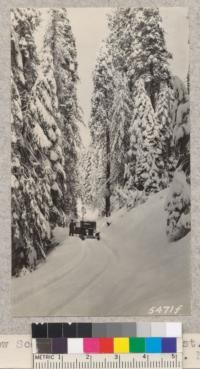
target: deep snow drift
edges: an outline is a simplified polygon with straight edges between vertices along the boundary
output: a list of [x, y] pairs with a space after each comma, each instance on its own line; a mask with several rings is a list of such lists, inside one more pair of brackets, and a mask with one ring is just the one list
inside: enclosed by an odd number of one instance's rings
[[60, 244], [48, 257], [46, 262], [40, 265], [37, 270], [21, 278], [13, 278], [12, 285], [13, 312], [15, 316], [75, 316], [136, 315], [147, 315], [149, 310], [153, 306], [175, 306], [184, 305], [180, 314], [188, 314], [190, 306], [190, 245], [189, 234], [179, 241], [169, 244], [165, 232], [166, 227], [165, 220], [164, 204], [166, 196], [166, 190], [152, 197], [144, 204], [130, 211], [123, 209], [113, 214], [111, 227], [107, 227], [104, 221], [99, 222], [102, 237], [101, 241], [93, 240], [82, 241], [77, 237], [68, 238], [68, 229], [57, 229], [56, 236]]

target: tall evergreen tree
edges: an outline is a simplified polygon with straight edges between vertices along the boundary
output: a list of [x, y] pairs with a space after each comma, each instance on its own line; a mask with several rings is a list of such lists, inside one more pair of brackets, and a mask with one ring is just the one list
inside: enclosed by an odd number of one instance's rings
[[34, 39], [33, 34], [39, 24], [39, 13], [37, 10], [29, 8], [18, 8], [11, 11], [11, 61], [13, 76], [16, 84], [19, 91], [21, 102], [22, 111], [26, 110], [28, 97], [37, 77], [37, 68], [39, 61], [37, 55], [36, 49], [36, 45]]
[[175, 119], [174, 124], [174, 132], [173, 132], [175, 148], [176, 148], [177, 164], [173, 179], [166, 201], [166, 205], [165, 209], [168, 213], [167, 218], [167, 235], [170, 241], [175, 241], [185, 236], [191, 230], [190, 210], [191, 206], [190, 199], [190, 140], [189, 104], [189, 98], [185, 86], [178, 78], [174, 78], [174, 90], [176, 98], [174, 106], [174, 115]]
[[132, 124], [129, 131], [130, 133], [131, 151], [134, 162], [133, 170], [134, 184], [139, 190], [143, 190], [147, 193], [152, 192], [156, 192], [165, 187], [166, 183], [166, 176], [162, 154], [162, 147], [159, 134], [159, 123], [155, 115], [150, 99], [146, 93], [145, 87], [143, 79], [139, 79], [135, 84], [134, 113], [132, 120]]
[[162, 148], [162, 154], [163, 160], [166, 176], [166, 184], [170, 183], [172, 179], [175, 168], [177, 163], [175, 155], [175, 148], [173, 138], [173, 115], [174, 95], [174, 91], [172, 87], [168, 86], [166, 82], [161, 82], [159, 94], [158, 93], [156, 104], [156, 118], [159, 123], [159, 127], [158, 125], [160, 141]]
[[113, 52], [114, 64], [116, 68], [125, 71], [129, 79], [129, 86], [133, 90], [135, 81], [143, 75], [145, 82], [145, 86], [151, 101], [152, 105], [155, 111], [155, 101], [160, 85], [160, 81], [168, 81], [170, 76], [168, 64], [168, 60], [173, 56], [167, 51], [162, 21], [158, 9], [154, 8], [118, 8], [110, 18], [109, 22], [110, 34], [109, 38], [110, 42], [113, 47]]
[[120, 72], [116, 72], [113, 78], [114, 79], [114, 83], [113, 87], [114, 91], [113, 95], [114, 95], [111, 111], [111, 163], [112, 161], [111, 169], [111, 173], [112, 183], [115, 185], [119, 185], [124, 186], [124, 175], [125, 165], [127, 161], [127, 155], [129, 148], [129, 129], [132, 115], [133, 103], [130, 95], [126, 76]]
[[98, 187], [97, 192], [98, 195], [105, 199], [105, 204], [103, 212], [106, 216], [110, 216], [111, 178], [111, 110], [113, 98], [113, 79], [112, 60], [108, 50], [102, 50], [98, 58], [94, 73], [93, 80], [94, 87], [92, 99], [91, 119], [89, 124], [91, 132], [92, 143], [96, 151], [96, 161], [98, 166], [96, 170], [97, 174]]
[[130, 57], [129, 62], [132, 67], [132, 71], [129, 71], [130, 77], [134, 80], [143, 75], [145, 82], [145, 87], [150, 98], [154, 111], [156, 106], [156, 98], [160, 88], [160, 83], [164, 81], [169, 81], [170, 75], [168, 61], [172, 56], [167, 50], [162, 22], [158, 9], [148, 8], [134, 10], [136, 11], [136, 21], [134, 30], [135, 36], [133, 46], [133, 52]]
[[37, 11], [33, 9], [17, 9], [11, 11], [11, 23], [12, 27], [11, 32], [11, 85], [12, 103], [11, 107], [12, 119], [12, 226], [12, 272], [17, 275], [23, 266], [33, 267], [37, 259], [45, 255], [46, 248], [49, 244], [51, 235], [48, 219], [48, 209], [51, 203], [48, 188], [48, 177], [45, 172], [44, 161], [37, 142], [33, 140], [32, 128], [29, 116], [29, 98], [37, 77], [37, 69], [38, 61], [35, 44], [33, 37], [33, 33], [39, 22], [39, 15]]
[[93, 205], [93, 190], [92, 185], [93, 181], [92, 180], [93, 166], [92, 159], [93, 161], [92, 153], [92, 149], [90, 146], [87, 151], [82, 155], [81, 165], [81, 169], [83, 174], [82, 189], [82, 197], [83, 201], [86, 205], [91, 206]]
[[49, 47], [52, 57], [53, 68], [57, 91], [59, 118], [59, 125], [62, 132], [63, 140], [62, 139], [65, 159], [64, 169], [66, 175], [65, 180], [67, 185], [64, 198], [65, 210], [68, 215], [76, 215], [76, 205], [78, 182], [78, 170], [77, 166], [78, 158], [77, 152], [80, 141], [79, 130], [78, 124], [81, 119], [77, 98], [77, 84], [79, 79], [77, 70], [78, 66], [77, 61], [77, 54], [75, 41], [67, 14], [67, 10], [63, 8], [64, 9], [54, 9], [50, 11], [50, 20], [45, 37], [45, 46]]
[[129, 63], [130, 56], [134, 52], [133, 47], [135, 35], [134, 33], [135, 23], [135, 10], [131, 8], [119, 8], [113, 12], [109, 17], [109, 23], [108, 21], [109, 30], [108, 43], [112, 51], [113, 63], [115, 69], [123, 73], [127, 74], [131, 67]]
[[33, 89], [28, 111], [30, 111], [28, 115], [32, 132], [32, 142], [36, 141], [40, 147], [40, 152], [45, 161], [45, 166], [48, 171], [50, 191], [52, 201], [52, 205], [49, 210], [49, 220], [53, 228], [57, 225], [62, 226], [66, 224], [65, 208], [64, 195], [66, 190], [66, 186], [65, 182], [66, 176], [64, 169], [65, 160], [62, 145], [62, 134], [59, 125], [59, 120], [57, 90], [54, 74], [53, 57], [52, 59], [51, 50], [48, 45], [44, 45], [43, 52], [43, 57], [41, 63], [41, 68], [37, 80]]

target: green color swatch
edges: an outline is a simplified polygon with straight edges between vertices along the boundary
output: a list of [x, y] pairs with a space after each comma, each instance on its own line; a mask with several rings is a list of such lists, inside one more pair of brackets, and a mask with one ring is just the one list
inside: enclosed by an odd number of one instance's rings
[[133, 353], [145, 353], [145, 338], [137, 337], [130, 337], [129, 344], [130, 342], [130, 352]]

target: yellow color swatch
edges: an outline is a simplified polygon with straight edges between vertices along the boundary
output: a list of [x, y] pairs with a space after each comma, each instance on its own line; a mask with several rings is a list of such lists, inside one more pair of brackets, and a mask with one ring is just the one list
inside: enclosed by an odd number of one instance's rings
[[129, 353], [129, 338], [127, 337], [118, 337], [114, 338], [114, 353]]

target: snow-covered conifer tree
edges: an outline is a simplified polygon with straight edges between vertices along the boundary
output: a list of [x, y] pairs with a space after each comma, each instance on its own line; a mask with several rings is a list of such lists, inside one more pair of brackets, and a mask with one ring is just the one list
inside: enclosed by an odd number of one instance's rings
[[34, 84], [37, 77], [37, 66], [39, 61], [38, 58], [33, 34], [36, 28], [38, 27], [40, 18], [39, 17], [39, 11], [35, 9], [31, 8], [17, 8], [11, 10], [11, 60], [13, 75], [20, 95], [21, 101], [22, 110], [25, 110], [28, 96]]
[[129, 88], [128, 88], [126, 76], [121, 74], [120, 72], [116, 72], [114, 76], [114, 95], [113, 102], [111, 110], [111, 162], [112, 160], [111, 170], [112, 184], [124, 186], [124, 179], [125, 165], [127, 161], [127, 153], [129, 149], [129, 130], [132, 113], [132, 107], [133, 103], [130, 94]]
[[130, 56], [129, 62], [132, 68], [127, 72], [133, 81], [143, 76], [145, 83], [145, 87], [151, 101], [153, 108], [155, 111], [157, 95], [160, 89], [160, 83], [164, 81], [169, 81], [170, 75], [168, 61], [172, 56], [168, 51], [166, 47], [164, 32], [162, 25], [162, 20], [159, 13], [159, 10], [155, 8], [147, 8], [139, 9], [134, 9], [136, 18], [134, 31], [133, 52]]
[[52, 227], [58, 225], [63, 226], [66, 224], [64, 194], [66, 190], [66, 186], [65, 182], [66, 176], [64, 169], [64, 162], [65, 164], [62, 142], [61, 131], [59, 127], [59, 120], [57, 92], [56, 84], [54, 74], [53, 59], [48, 45], [45, 45], [43, 51], [43, 57], [41, 63], [41, 69], [34, 87], [32, 91], [32, 96], [30, 100], [28, 117], [29, 117], [31, 127], [32, 141], [37, 143], [40, 148], [41, 155], [45, 158], [45, 166], [49, 176], [49, 180], [50, 192], [52, 200], [52, 205], [50, 208], [49, 220]]
[[159, 135], [159, 124], [157, 120], [149, 97], [146, 92], [143, 79], [139, 79], [135, 85], [134, 108], [134, 114], [132, 119], [132, 123], [129, 130], [130, 134], [130, 147], [131, 153], [134, 158], [133, 174], [135, 187], [148, 193], [151, 192], [157, 192], [166, 186], [166, 176], [162, 154], [162, 148]]
[[186, 89], [183, 84], [179, 79], [175, 78], [174, 81], [174, 89], [176, 97], [174, 107], [175, 111], [174, 142], [176, 150], [176, 155], [178, 159], [177, 168], [174, 174], [174, 176], [166, 201], [166, 206], [165, 208], [168, 214], [167, 219], [167, 234], [170, 241], [175, 241], [185, 236], [191, 230], [190, 211], [191, 204], [190, 197], [190, 134], [189, 111], [189, 100]]
[[78, 170], [77, 166], [78, 158], [77, 152], [80, 141], [79, 130], [78, 124], [81, 120], [77, 97], [77, 90], [78, 74], [77, 70], [78, 66], [77, 61], [77, 54], [75, 41], [67, 14], [67, 10], [64, 8], [62, 9], [54, 9], [50, 10], [50, 19], [45, 38], [45, 46], [48, 46], [52, 56], [52, 64], [57, 91], [59, 118], [59, 126], [62, 132], [62, 141], [65, 160], [64, 165], [66, 188], [63, 204], [64, 204], [66, 214], [76, 215], [76, 206], [78, 183]]
[[12, 25], [11, 36], [11, 89], [12, 103], [11, 107], [12, 139], [12, 270], [13, 274], [18, 274], [22, 267], [34, 267], [37, 259], [45, 256], [46, 247], [49, 245], [51, 234], [48, 217], [48, 210], [51, 205], [51, 198], [49, 192], [48, 181], [48, 177], [45, 172], [44, 159], [37, 142], [33, 140], [32, 119], [30, 121], [30, 110], [29, 101], [37, 76], [37, 67], [38, 61], [35, 43], [33, 37], [33, 33], [38, 24], [38, 12], [33, 9], [16, 9], [11, 12]]
[[22, 154], [19, 148], [23, 142], [22, 130], [23, 132], [23, 119], [21, 105], [21, 101], [18, 90], [13, 78], [13, 74], [11, 72], [11, 96], [12, 100], [11, 106], [11, 110], [12, 148], [12, 168], [11, 184], [12, 196], [11, 200], [12, 208], [12, 273], [16, 273], [18, 268], [23, 267], [25, 262], [25, 257], [24, 252], [26, 239], [23, 235], [22, 225], [22, 214], [26, 217], [26, 211], [22, 211], [25, 207], [24, 189], [21, 184], [21, 191], [19, 191], [20, 185], [20, 179], [23, 173], [22, 160]]
[[97, 165], [96, 169], [96, 195], [98, 199], [96, 197], [96, 202], [105, 202], [103, 212], [106, 216], [110, 216], [110, 206], [111, 184], [111, 110], [113, 99], [113, 80], [112, 59], [109, 53], [109, 49], [102, 49], [97, 61], [93, 77], [93, 83], [94, 85], [92, 99], [91, 118], [89, 124], [91, 133], [92, 143], [94, 150], [95, 161]]
[[172, 55], [167, 51], [162, 21], [158, 9], [154, 8], [118, 8], [109, 19], [109, 24], [110, 32], [109, 41], [112, 46], [113, 54], [113, 62], [116, 68], [125, 72], [129, 79], [129, 86], [132, 90], [136, 80], [142, 76], [145, 81], [145, 87], [147, 91], [154, 109], [155, 111], [156, 100], [156, 96], [159, 90], [160, 85], [160, 81], [168, 81], [170, 77], [168, 62]]
[[126, 74], [131, 67], [129, 60], [131, 55], [134, 51], [133, 47], [135, 36], [134, 32], [135, 24], [135, 19], [136, 21], [135, 14], [136, 10], [133, 8], [117, 8], [109, 17], [109, 23], [108, 21], [109, 30], [108, 43], [112, 53], [113, 63], [115, 70], [119, 71]]
[[93, 206], [93, 202], [92, 183], [93, 165], [92, 163], [94, 158], [93, 157], [92, 149], [91, 145], [87, 148], [88, 149], [84, 148], [81, 150], [81, 154], [79, 160], [79, 187], [80, 185], [79, 192], [80, 196], [83, 204], [90, 206]]
[[162, 148], [162, 154], [164, 165], [166, 172], [166, 177], [167, 184], [171, 182], [173, 175], [177, 162], [175, 155], [175, 150], [173, 138], [173, 115], [174, 93], [174, 89], [168, 86], [166, 82], [161, 82], [156, 104], [156, 118], [159, 123], [159, 127], [158, 125], [160, 141]]

